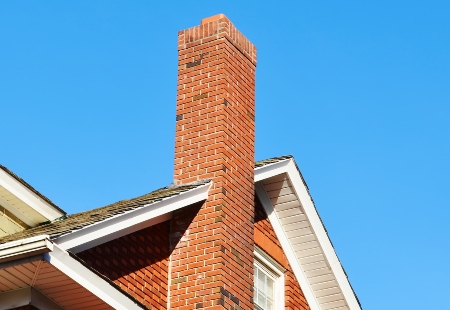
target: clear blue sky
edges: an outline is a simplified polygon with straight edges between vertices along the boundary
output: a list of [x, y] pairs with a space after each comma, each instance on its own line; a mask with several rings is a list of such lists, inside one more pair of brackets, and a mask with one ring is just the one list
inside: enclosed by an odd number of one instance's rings
[[199, 24], [202, 18], [223, 12], [258, 48], [257, 89], [257, 159], [293, 154], [303, 173], [340, 259], [365, 310], [396, 309], [450, 309], [448, 298], [450, 269], [449, 223], [450, 125], [450, 5], [448, 1], [244, 1], [148, 1], [0, 1], [0, 106], [1, 134], [0, 163], [10, 168], [69, 213], [78, 212], [142, 194], [171, 183], [172, 177], [177, 61], [177, 31]]

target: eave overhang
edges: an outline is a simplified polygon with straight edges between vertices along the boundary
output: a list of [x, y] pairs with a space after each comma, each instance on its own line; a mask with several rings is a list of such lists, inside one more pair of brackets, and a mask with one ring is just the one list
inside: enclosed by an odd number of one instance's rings
[[25, 257], [28, 257], [45, 253], [53, 251], [53, 244], [47, 235], [43, 235], [11, 242], [0, 245], [0, 264], [13, 260], [18, 260]]
[[[99, 310], [104, 309], [146, 309], [139, 302], [116, 286], [115, 284], [89, 268], [74, 256], [49, 240], [46, 235], [29, 238], [33, 240], [23, 239], [21, 243], [11, 242], [0, 245], [0, 254], [6, 256], [0, 256], [0, 309], [9, 309], [11, 302], [18, 303], [26, 302], [28, 297], [30, 303], [37, 302], [53, 300], [55, 302], [50, 309], [64, 309], [87, 308]], [[37, 290], [39, 294], [32, 291]], [[24, 255], [25, 251], [29, 255]]]
[[47, 198], [38, 192], [28, 184], [6, 168], [0, 165], [0, 205], [25, 224], [30, 227], [34, 227], [45, 222], [52, 221], [66, 215], [66, 213], [55, 205]]

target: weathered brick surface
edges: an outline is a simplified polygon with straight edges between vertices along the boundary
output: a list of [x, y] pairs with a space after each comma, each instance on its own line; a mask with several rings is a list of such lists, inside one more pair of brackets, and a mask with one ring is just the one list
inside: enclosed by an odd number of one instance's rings
[[82, 259], [89, 265], [116, 283], [122, 289], [130, 294], [150, 309], [167, 309], [168, 279], [169, 235], [170, 222], [166, 221], [111, 241], [79, 253], [78, 256]]
[[179, 185], [207, 178], [214, 180], [208, 199], [198, 210], [184, 210], [175, 213], [171, 228], [171, 240], [179, 239], [178, 243], [172, 244], [170, 302], [171, 309], [229, 309], [233, 307], [253, 310], [253, 273], [254, 157], [255, 74], [256, 58], [256, 49], [231, 23], [224, 15], [203, 20], [202, 25], [178, 32], [178, 82], [174, 179]]
[[285, 268], [286, 268], [285, 277], [285, 309], [294, 310], [310, 310], [309, 306], [290, 266], [272, 227], [262, 206], [258, 199], [255, 200], [255, 223], [254, 227], [255, 231], [255, 244], [263, 250]]

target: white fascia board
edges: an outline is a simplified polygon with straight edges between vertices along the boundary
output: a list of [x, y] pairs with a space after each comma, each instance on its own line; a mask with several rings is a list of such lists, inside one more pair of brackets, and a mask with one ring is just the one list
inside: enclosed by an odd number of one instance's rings
[[286, 173], [288, 164], [293, 160], [291, 159], [286, 159], [275, 163], [264, 165], [265, 166], [255, 168], [255, 172], [254, 181], [255, 183], [268, 178], [284, 173]]
[[79, 284], [98, 297], [113, 308], [115, 309], [132, 310], [142, 310], [142, 307], [125, 295], [119, 292], [118, 289], [90, 270], [78, 261], [70, 256], [69, 253], [55, 244], [52, 252], [44, 254], [44, 258], [51, 264]]
[[351, 287], [347, 277], [338, 258], [316, 209], [310, 195], [296, 166], [294, 161], [291, 159], [287, 166], [287, 173], [298, 198], [299, 199], [307, 217], [316, 236], [327, 260], [334, 274], [347, 303], [351, 310], [361, 310], [360, 306]]
[[206, 184], [171, 197], [166, 198], [160, 201], [152, 203], [125, 213], [114, 216], [108, 219], [67, 234], [52, 240], [63, 249], [70, 250], [75, 253], [138, 230], [163, 221], [170, 219], [173, 211], [184, 207], [207, 199], [209, 190], [211, 183]]
[[[34, 237], [6, 243], [0, 246], [0, 263], [4, 258], [11, 259], [19, 259], [25, 256], [35, 255], [36, 251], [40, 251], [44, 250], [43, 258], [73, 280], [85, 288], [115, 309], [143, 309], [137, 303], [125, 295], [119, 292], [118, 289], [90, 270], [78, 261], [70, 256], [68, 252], [61, 248], [57, 245], [52, 243], [47, 235], [42, 235]], [[41, 294], [34, 292], [25, 290], [21, 290], [14, 295], [12, 299], [5, 295], [0, 295], [2, 297], [21, 302], [25, 300], [30, 301], [30, 298], [34, 296], [35, 301], [42, 306], [49, 302], [42, 298]], [[4, 308], [2, 303], [0, 309], [10, 309]], [[43, 309], [53, 309], [44, 306]]]
[[263, 206], [270, 222], [280, 243], [284, 253], [298, 281], [311, 310], [319, 310], [321, 309], [314, 294], [306, 275], [304, 273], [302, 268], [299, 263], [292, 247], [276, 214], [262, 183], [258, 181], [255, 185], [257, 195]]
[[10, 242], [0, 245], [0, 263], [5, 262], [12, 260], [16, 260], [21, 258], [49, 252], [53, 250], [53, 244], [50, 240], [49, 235], [41, 235], [33, 237]]
[[19, 199], [29, 206], [44, 217], [50, 221], [51, 221], [65, 215], [65, 214], [60, 211], [56, 209], [51, 205], [45, 201], [10, 175], [4, 171], [0, 169], [0, 185], [6, 189]]

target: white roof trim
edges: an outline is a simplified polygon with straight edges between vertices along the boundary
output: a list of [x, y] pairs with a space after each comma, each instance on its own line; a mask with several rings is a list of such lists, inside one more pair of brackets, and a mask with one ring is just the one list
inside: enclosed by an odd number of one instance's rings
[[55, 244], [52, 252], [44, 254], [44, 258], [51, 264], [67, 275], [75, 281], [115, 309], [131, 310], [136, 309], [142, 310], [142, 307], [132, 300], [123, 294], [118, 292], [118, 289], [90, 270], [78, 261], [71, 257], [69, 253]]
[[[4, 187], [8, 191], [32, 209], [48, 220], [51, 221], [60, 217], [65, 214], [44, 200], [5, 171], [0, 168], [0, 186]], [[5, 208], [16, 216], [28, 225], [30, 225], [30, 220], [34, 222], [34, 219], [27, 219], [24, 213], [18, 212], [13, 208], [12, 210], [10, 205], [6, 205]], [[30, 226], [37, 226], [35, 224]]]
[[254, 181], [255, 183], [268, 178], [284, 173], [286, 173], [287, 169], [287, 167], [292, 159], [288, 159], [274, 163], [265, 165], [264, 166], [255, 168], [255, 174]]
[[291, 160], [287, 172], [295, 189], [305, 211], [323, 250], [328, 261], [335, 275], [341, 289], [350, 308], [351, 309], [361, 309], [343, 269], [341, 264], [331, 243], [327, 233], [319, 216], [307, 189], [301, 177], [293, 160]]
[[0, 245], [0, 263], [21, 258], [40, 254], [54, 250], [53, 249], [53, 243], [49, 239], [49, 235], [41, 235], [33, 237], [10, 242]]
[[[43, 258], [62, 272], [115, 309], [132, 310], [137, 309], [142, 310], [141, 306], [127, 296], [122, 293], [115, 287], [75, 259], [70, 256], [68, 252], [50, 241], [47, 235], [42, 235], [34, 237], [6, 243], [1, 246], [0, 251], [6, 251], [5, 256], [0, 252], [0, 262], [4, 257], [18, 259], [23, 258], [25, 252], [30, 256], [35, 255], [35, 251], [39, 251], [46, 248]], [[27, 251], [24, 250], [25, 246]]]
[[[255, 169], [255, 181], [261, 181], [280, 174], [285, 173], [288, 175], [296, 195], [301, 204], [319, 243], [324, 255], [327, 260], [344, 297], [346, 302], [351, 310], [360, 310], [361, 308], [352, 289], [334, 249], [332, 245], [307, 189], [293, 159], [287, 159], [282, 161], [264, 166]], [[286, 235], [282, 224], [274, 211], [272, 204], [265, 191], [262, 183], [256, 184], [257, 193], [268, 215], [270, 221], [280, 242], [292, 268], [301, 286], [306, 298], [312, 309], [320, 309], [319, 305], [313, 293], [308, 280], [299, 261], [297, 259], [294, 251]], [[306, 278], [307, 284], [304, 283]]]
[[141, 207], [122, 214], [117, 215], [105, 220], [83, 228], [54, 239], [54, 242], [62, 248], [76, 253], [141, 229], [171, 219], [173, 211], [184, 207], [207, 199], [209, 189], [212, 183], [208, 183], [187, 191]]

